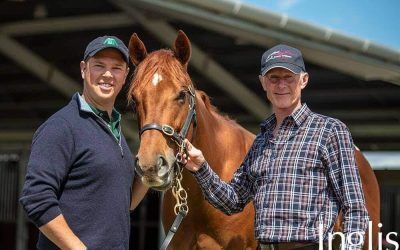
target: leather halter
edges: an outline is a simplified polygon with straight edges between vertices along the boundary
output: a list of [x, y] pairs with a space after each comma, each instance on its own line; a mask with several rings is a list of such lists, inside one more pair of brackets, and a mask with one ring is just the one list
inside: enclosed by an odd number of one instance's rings
[[167, 124], [150, 123], [143, 126], [140, 130], [139, 134], [142, 135], [145, 131], [150, 130], [157, 130], [161, 132], [167, 136], [177, 144], [180, 150], [180, 151], [184, 149], [180, 147], [184, 147], [183, 142], [187, 135], [190, 126], [193, 121], [194, 128], [196, 127], [197, 123], [195, 107], [195, 93], [192, 86], [190, 84], [188, 88], [190, 94], [189, 105], [189, 111], [183, 126], [179, 133], [175, 131], [175, 129], [171, 126]]
[[173, 237], [177, 231], [183, 219], [188, 213], [187, 198], [186, 192], [181, 186], [181, 181], [182, 175], [181, 175], [183, 164], [182, 166], [183, 154], [186, 149], [185, 147], [184, 140], [186, 137], [190, 126], [193, 121], [194, 130], [197, 125], [196, 113], [195, 108], [195, 92], [191, 84], [188, 88], [190, 94], [189, 99], [189, 111], [183, 126], [178, 134], [173, 127], [169, 125], [165, 124], [150, 123], [143, 126], [140, 130], [139, 135], [141, 136], [145, 131], [150, 130], [157, 130], [161, 132], [168, 137], [178, 145], [178, 152], [175, 158], [176, 158], [174, 171], [176, 171], [176, 176], [180, 174], [180, 178], [176, 177], [175, 183], [172, 190], [174, 195], [174, 188], [177, 188], [176, 192], [184, 192], [186, 196], [178, 195], [175, 198], [177, 199], [177, 203], [175, 206], [175, 211], [176, 217], [163, 242], [159, 250], [166, 250]]

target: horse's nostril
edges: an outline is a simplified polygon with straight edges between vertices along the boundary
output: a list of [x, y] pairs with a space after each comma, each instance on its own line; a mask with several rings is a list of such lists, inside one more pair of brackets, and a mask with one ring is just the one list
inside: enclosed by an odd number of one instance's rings
[[168, 165], [166, 160], [163, 156], [159, 155], [157, 161], [157, 175], [160, 177], [162, 177], [168, 174]]
[[167, 162], [165, 158], [161, 155], [159, 155], [157, 161], [157, 167], [160, 168], [163, 166], [166, 166], [167, 164]]
[[139, 167], [139, 159], [136, 155], [135, 160], [135, 166], [138, 167]]
[[160, 156], [157, 161], [157, 167], [161, 167], [163, 163], [163, 160]]
[[138, 175], [142, 176], [143, 174], [143, 172], [139, 164], [139, 159], [137, 156], [135, 159], [135, 170]]

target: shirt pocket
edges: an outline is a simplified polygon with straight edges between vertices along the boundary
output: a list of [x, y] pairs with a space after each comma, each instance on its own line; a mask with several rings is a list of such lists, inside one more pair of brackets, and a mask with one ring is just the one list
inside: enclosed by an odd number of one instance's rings
[[297, 162], [292, 180], [292, 183], [294, 183], [292, 191], [297, 194], [294, 198], [293, 202], [297, 202], [301, 204], [301, 205], [305, 204], [314, 203], [316, 198], [322, 191], [326, 187], [326, 183], [327, 177], [325, 173], [323, 163], [318, 159], [315, 160], [311, 159], [299, 159]]
[[292, 174], [297, 178], [322, 178], [325, 174], [325, 169], [323, 164], [321, 160], [317, 159], [304, 158], [300, 158], [295, 161], [293, 161], [293, 170]]

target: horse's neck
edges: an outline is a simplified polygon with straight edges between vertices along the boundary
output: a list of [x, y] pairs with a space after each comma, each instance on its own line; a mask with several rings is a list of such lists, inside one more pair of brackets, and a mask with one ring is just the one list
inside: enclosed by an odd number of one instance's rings
[[208, 163], [215, 168], [214, 170], [217, 174], [221, 174], [224, 170], [222, 169], [230, 164], [235, 165], [230, 167], [238, 167], [253, 139], [253, 135], [249, 132], [218, 114], [207, 109], [203, 102], [202, 102], [197, 105], [196, 111], [197, 113], [197, 125], [195, 137], [193, 141], [194, 145], [202, 151]]
[[214, 148], [218, 151], [223, 150], [222, 148], [217, 148], [217, 144], [218, 144], [215, 140], [211, 140], [211, 138], [215, 138], [220, 130], [220, 122], [207, 110], [197, 108], [197, 125], [195, 133], [193, 142], [196, 147], [203, 151], [207, 151], [208, 148]]

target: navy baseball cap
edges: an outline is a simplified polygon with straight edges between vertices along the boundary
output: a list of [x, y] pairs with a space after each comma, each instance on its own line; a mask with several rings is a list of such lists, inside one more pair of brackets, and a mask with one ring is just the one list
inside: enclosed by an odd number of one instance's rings
[[83, 60], [85, 61], [88, 57], [92, 57], [93, 56], [98, 52], [104, 49], [109, 48], [114, 48], [120, 51], [123, 56], [124, 60], [128, 63], [129, 63], [129, 53], [128, 49], [122, 41], [118, 38], [114, 36], [109, 36], [105, 35], [107, 36], [98, 37], [90, 42], [87, 46], [85, 51]]
[[296, 74], [298, 74], [302, 71], [306, 72], [302, 54], [298, 49], [282, 44], [280, 44], [273, 47], [268, 50], [262, 55], [261, 64], [261, 68], [260, 75], [264, 76], [268, 71], [274, 68], [284, 68]]

